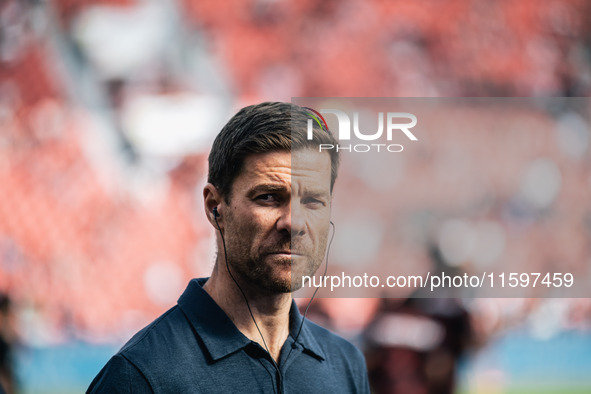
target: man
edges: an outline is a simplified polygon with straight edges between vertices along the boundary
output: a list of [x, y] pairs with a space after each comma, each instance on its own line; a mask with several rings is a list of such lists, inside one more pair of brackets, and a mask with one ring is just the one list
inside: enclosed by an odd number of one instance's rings
[[362, 354], [348, 342], [302, 318], [291, 297], [291, 292], [301, 286], [301, 276], [314, 273], [323, 260], [329, 231], [332, 191], [338, 168], [338, 153], [317, 152], [319, 143], [336, 144], [333, 137], [319, 122], [313, 121], [313, 140], [307, 140], [308, 119], [318, 119], [308, 110], [286, 103], [265, 103], [241, 109], [225, 126], [215, 140], [209, 158], [209, 177], [203, 193], [206, 216], [216, 231], [218, 253], [211, 277], [192, 280], [175, 306], [137, 334], [110, 360], [90, 385], [88, 392], [223, 393], [369, 393], [365, 362]]

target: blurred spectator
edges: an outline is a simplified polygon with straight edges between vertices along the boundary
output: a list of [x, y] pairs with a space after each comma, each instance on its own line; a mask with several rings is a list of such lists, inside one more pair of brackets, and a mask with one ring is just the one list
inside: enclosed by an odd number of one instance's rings
[[470, 345], [472, 337], [468, 313], [455, 299], [429, 299], [411, 298], [406, 300], [394, 299], [383, 299], [374, 319], [365, 332], [367, 364], [372, 388], [376, 394], [452, 394], [456, 388], [456, 377], [458, 362]]
[[0, 292], [0, 393], [3, 393], [5, 389], [7, 394], [11, 394], [16, 392], [16, 385], [13, 367], [13, 346], [15, 338], [12, 323], [12, 309], [9, 296]]

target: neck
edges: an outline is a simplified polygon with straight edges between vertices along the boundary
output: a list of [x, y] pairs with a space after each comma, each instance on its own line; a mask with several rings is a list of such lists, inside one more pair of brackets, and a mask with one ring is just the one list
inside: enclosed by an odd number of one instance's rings
[[[292, 302], [291, 294], [270, 294], [255, 288], [242, 280], [233, 272], [235, 278], [238, 282], [244, 294], [240, 290], [228, 273], [225, 264], [218, 261], [209, 280], [204, 284], [204, 289], [231, 319], [236, 326], [247, 338], [258, 343], [261, 347], [266, 348], [274, 360], [278, 363], [280, 351], [289, 333], [289, 313]], [[250, 311], [243, 296], [247, 298]]]

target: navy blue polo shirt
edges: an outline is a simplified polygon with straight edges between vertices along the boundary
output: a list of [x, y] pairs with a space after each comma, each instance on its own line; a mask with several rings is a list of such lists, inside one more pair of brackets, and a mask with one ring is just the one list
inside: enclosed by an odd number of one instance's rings
[[176, 305], [138, 333], [108, 362], [91, 383], [87, 393], [313, 393], [370, 393], [364, 356], [352, 344], [325, 329], [306, 320], [298, 340], [294, 343], [302, 318], [294, 302], [290, 311], [290, 333], [281, 350], [277, 371], [270, 355], [265, 349], [242, 334], [225, 313], [202, 287], [208, 278], [192, 280]]

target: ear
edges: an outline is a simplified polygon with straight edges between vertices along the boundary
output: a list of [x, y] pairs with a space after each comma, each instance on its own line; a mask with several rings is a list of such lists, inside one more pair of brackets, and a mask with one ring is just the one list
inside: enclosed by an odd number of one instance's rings
[[206, 215], [209, 221], [217, 231], [217, 227], [213, 211], [216, 207], [218, 212], [217, 222], [222, 228], [222, 212], [223, 210], [220, 206], [222, 202], [221, 195], [216, 187], [212, 183], [207, 183], [203, 189], [204, 207]]

